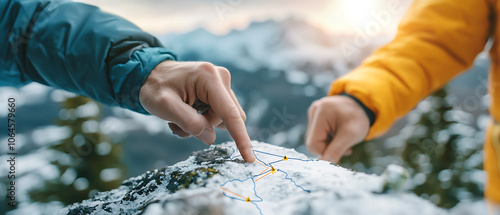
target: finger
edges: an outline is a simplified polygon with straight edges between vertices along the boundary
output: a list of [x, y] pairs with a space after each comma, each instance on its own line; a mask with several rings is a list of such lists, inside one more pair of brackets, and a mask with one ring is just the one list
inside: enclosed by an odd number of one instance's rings
[[308, 113], [308, 118], [311, 119], [312, 119], [313, 116], [315, 112], [316, 108], [318, 104], [317, 102], [313, 102], [309, 108], [308, 111], [307, 115]]
[[228, 91], [233, 101], [236, 105], [238, 108], [240, 112], [241, 118], [244, 120], [242, 121], [246, 121], [246, 115], [241, 106], [239, 103], [238, 99], [237, 98], [232, 89], [228, 89], [230, 90]]
[[[231, 90], [230, 92], [232, 96], [233, 101], [235, 102], [238, 107], [240, 111], [240, 114], [244, 122], [245, 120], [246, 122], [246, 115], [242, 108], [239, 104], [238, 100], [237, 100], [235, 95], [233, 91]], [[223, 121], [221, 121], [221, 123], [215, 126], [218, 127], [216, 128], [227, 130], [227, 128]], [[213, 123], [212, 125], [214, 125]]]
[[207, 110], [203, 115], [210, 123], [214, 128], [222, 123], [222, 120], [211, 108]]
[[237, 98], [234, 93], [234, 92], [231, 88], [231, 76], [230, 72], [226, 68], [217, 66], [216, 68], [218, 72], [218, 74], [221, 79], [224, 86], [229, 93], [230, 96], [233, 101], [238, 108], [242, 117], [243, 121], [246, 121], [246, 115], [241, 106]]
[[221, 123], [215, 127], [219, 128], [217, 129], [222, 129], [227, 130], [227, 128], [225, 124], [224, 123], [223, 121], [222, 123]]
[[208, 96], [209, 104], [212, 108], [215, 113], [220, 117], [226, 126], [228, 131], [235, 141], [240, 153], [245, 161], [249, 162], [253, 162], [255, 159], [252, 148], [251, 142], [249, 137], [243, 120], [241, 116], [240, 111], [237, 106], [232, 99], [229, 93], [225, 88], [222, 83], [218, 82], [208, 86], [211, 90], [208, 90]]
[[344, 154], [343, 156], [348, 156], [352, 155], [353, 151], [352, 148], [349, 148]]
[[314, 117], [313, 117], [315, 112], [316, 106], [316, 102], [313, 102], [309, 108], [308, 109], [307, 114], [308, 118], [308, 122], [305, 136], [306, 146], [311, 153], [318, 155], [322, 154], [315, 151], [318, 151], [313, 149], [314, 152], [312, 152], [309, 148], [310, 142], [309, 144], [308, 138], [311, 134], [310, 135], [312, 125], [313, 125], [316, 123]]
[[323, 154], [321, 155], [320, 159], [322, 160], [326, 160], [334, 163], [338, 163], [347, 150], [351, 148], [351, 146], [355, 144], [356, 142], [355, 136], [354, 134], [353, 136], [351, 132], [342, 131], [338, 131], [340, 132], [337, 132], [333, 139], [327, 147]]
[[306, 138], [306, 145], [309, 151], [314, 154], [318, 155], [322, 155], [326, 148], [327, 142], [329, 138], [328, 134], [336, 129], [327, 122], [332, 119], [327, 120], [322, 112], [321, 107], [317, 107], [317, 108], [312, 116], [312, 120], [309, 123], [309, 132]]
[[160, 101], [159, 107], [155, 109], [155, 113], [151, 113], [165, 120], [173, 122], [185, 132], [196, 137], [209, 146], [215, 142], [215, 132], [207, 119], [202, 115], [198, 114], [197, 110], [193, 108], [189, 105], [183, 102], [179, 96], [172, 92], [166, 92]]
[[168, 125], [170, 129], [171, 129], [174, 134], [184, 138], [191, 136], [189, 135], [191, 134], [187, 133], [180, 128], [180, 127], [173, 123], [169, 122]]

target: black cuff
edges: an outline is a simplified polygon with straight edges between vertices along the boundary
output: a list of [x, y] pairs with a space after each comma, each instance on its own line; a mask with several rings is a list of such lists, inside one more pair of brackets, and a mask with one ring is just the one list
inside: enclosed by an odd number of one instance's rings
[[371, 110], [365, 106], [362, 102], [355, 97], [351, 95], [346, 93], [343, 93], [340, 95], [345, 96], [346, 96], [352, 99], [363, 109], [369, 120], [370, 126], [370, 127], [374, 124], [376, 116], [375, 115], [372, 110]]

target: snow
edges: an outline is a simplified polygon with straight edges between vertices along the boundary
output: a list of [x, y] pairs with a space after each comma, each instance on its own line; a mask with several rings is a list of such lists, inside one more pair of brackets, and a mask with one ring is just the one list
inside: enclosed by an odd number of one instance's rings
[[[7, 101], [8, 98], [16, 98], [16, 107], [20, 107], [26, 105], [37, 105], [42, 104], [45, 102], [48, 95], [52, 90], [52, 88], [43, 85], [38, 83], [31, 83], [19, 88], [9, 87], [1, 87], [0, 93], [0, 97], [1, 101]], [[7, 109], [0, 109], [0, 117], [5, 117], [8, 113]]]
[[106, 169], [103, 169], [100, 173], [100, 177], [102, 180], [107, 182], [110, 181], [116, 180], [120, 178], [122, 174], [122, 171], [118, 168], [110, 168]]
[[487, 204], [483, 199], [482, 201], [470, 202], [467, 201], [461, 202], [450, 211], [450, 214], [455, 215], [464, 215], [481, 214], [489, 214], [494, 215], [499, 214], [497, 210], [496, 213], [490, 210], [489, 213], [488, 213]]
[[53, 125], [49, 125], [49, 126], [42, 127], [37, 129], [32, 132], [32, 139], [34, 143], [40, 146], [46, 146], [62, 140], [67, 138], [70, 136], [71, 132], [70, 128]]
[[49, 87], [42, 85], [38, 83], [31, 83], [29, 84], [24, 86], [19, 89], [19, 96], [22, 96], [20, 100], [20, 105], [31, 105], [40, 104], [46, 101], [46, 98], [48, 94], [52, 89]]
[[76, 114], [80, 117], [92, 117], [98, 115], [100, 112], [99, 106], [94, 102], [90, 102], [86, 104], [78, 107], [76, 111]]
[[[72, 210], [95, 208], [91, 214], [109, 214], [115, 212], [137, 214], [143, 212], [136, 208], [145, 206], [145, 215], [173, 214], [198, 214], [204, 212], [211, 214], [371, 214], [449, 214], [446, 210], [437, 207], [430, 202], [400, 189], [408, 177], [406, 169], [393, 165], [389, 166], [384, 174], [380, 176], [354, 172], [331, 163], [310, 158], [294, 150], [253, 141], [254, 152], [258, 160], [253, 163], [243, 162], [233, 142], [225, 143], [202, 152], [206, 156], [218, 150], [227, 152], [229, 156], [220, 156], [216, 154], [209, 160], [199, 161], [201, 155], [196, 153], [187, 159], [165, 169], [153, 171], [123, 182], [130, 185], [107, 192], [98, 193], [94, 198], [73, 205], [61, 210], [59, 214], [66, 214]], [[173, 191], [168, 188], [172, 183], [172, 172], [188, 173], [199, 168], [213, 168], [217, 173], [210, 177], [207, 172], [200, 172], [198, 178], [185, 189]], [[158, 178], [162, 183], [157, 183], [150, 178]], [[387, 192], [382, 192], [388, 187], [392, 189]], [[138, 187], [147, 191], [139, 192]], [[179, 186], [180, 181], [173, 184]], [[249, 196], [250, 202], [245, 201]], [[104, 210], [103, 203], [107, 204]]]
[[[25, 142], [27, 138], [26, 135], [22, 134], [16, 134], [16, 149], [18, 150], [22, 149], [25, 145], [26, 142]], [[0, 147], [0, 152], [1, 154], [5, 154], [9, 152], [10, 152], [8, 147]], [[0, 142], [5, 143], [8, 143], [9, 136], [5, 136], [4, 138], [0, 138]], [[7, 124], [6, 122], [5, 124]], [[4, 144], [6, 145], [8, 144]]]
[[[52, 151], [42, 150], [38, 150], [34, 152], [27, 155], [21, 156], [16, 156], [16, 184], [23, 185], [16, 187], [16, 200], [21, 203], [18, 208], [23, 210], [19, 210], [21, 211], [25, 210], [25, 206], [28, 207], [29, 203], [28, 191], [34, 188], [43, 186], [43, 180], [51, 180], [58, 176], [58, 169], [54, 166], [50, 164], [50, 158], [56, 157], [56, 153]], [[0, 165], [0, 177], [7, 178], [7, 176], [9, 165]], [[0, 158], [2, 160], [8, 160], [10, 155], [2, 155]], [[22, 213], [18, 213], [19, 211], [14, 214], [24, 214]], [[42, 180], [34, 180], [34, 178], [40, 179]], [[51, 207], [49, 204], [47, 207]]]
[[151, 135], [157, 134], [161, 132], [170, 133], [166, 122], [160, 118], [150, 115], [139, 114], [139, 113], [117, 107], [112, 108], [114, 116], [108, 117], [104, 119], [102, 124], [100, 128], [103, 132], [107, 134], [114, 133], [122, 133], [137, 130], [144, 129]]
[[76, 190], [80, 191], [84, 190], [88, 188], [89, 184], [88, 180], [85, 178], [79, 178], [75, 180], [73, 186], [74, 186]]
[[[224, 35], [218, 36], [212, 34], [203, 29], [199, 29], [185, 34], [172, 34], [164, 35], [161, 39], [184, 60], [205, 60], [218, 65], [228, 65], [249, 73], [254, 73], [263, 68], [272, 71], [283, 71], [288, 82], [293, 85], [305, 85], [312, 79], [316, 79], [314, 84], [321, 88], [328, 87], [333, 79], [347, 72], [360, 63], [364, 56], [372, 52], [378, 45], [372, 45], [360, 48], [361, 55], [346, 60], [340, 48], [341, 41], [346, 41], [352, 39], [352, 37], [340, 34], [330, 34], [319, 28], [300, 19], [290, 18], [280, 21], [272, 21], [254, 22], [243, 30], [234, 30]], [[373, 37], [373, 44], [379, 44], [379, 37], [386, 41], [388, 37], [384, 35]]]

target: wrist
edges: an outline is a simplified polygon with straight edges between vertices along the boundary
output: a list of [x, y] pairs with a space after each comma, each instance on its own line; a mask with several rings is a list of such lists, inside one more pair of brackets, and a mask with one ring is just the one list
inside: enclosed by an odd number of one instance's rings
[[176, 55], [162, 47], [156, 47], [154, 48], [145, 48], [133, 52], [129, 59], [126, 63], [114, 65], [111, 70], [112, 75], [110, 79], [113, 88], [115, 101], [122, 107], [144, 114], [149, 114], [140, 103], [140, 89], [152, 71], [154, 69], [163, 62], [167, 60], [176, 60]]
[[341, 96], [345, 96], [348, 97], [352, 99], [361, 107], [368, 118], [369, 122], [369, 126], [371, 127], [375, 122], [376, 117], [373, 111], [371, 110], [363, 104], [360, 100], [355, 97], [351, 95], [346, 93], [342, 93]]

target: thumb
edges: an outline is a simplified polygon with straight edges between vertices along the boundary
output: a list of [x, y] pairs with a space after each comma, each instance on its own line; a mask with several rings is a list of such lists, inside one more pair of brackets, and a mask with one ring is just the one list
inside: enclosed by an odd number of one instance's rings
[[349, 132], [342, 132], [342, 129], [339, 129], [339, 132], [336, 133], [333, 138], [331, 142], [330, 142], [321, 156], [321, 160], [326, 160], [334, 163], [337, 164], [345, 153], [357, 142], [356, 135], [353, 135]]
[[182, 101], [182, 100], [178, 95], [167, 96], [164, 100], [162, 107], [159, 108], [158, 112], [153, 114], [165, 120], [170, 121], [177, 125], [185, 132], [201, 140], [204, 144], [210, 145], [214, 143], [216, 137], [215, 132], [210, 123], [205, 117], [197, 112], [194, 108]]
[[321, 110], [315, 110], [310, 113], [308, 127], [306, 133], [306, 145], [308, 150], [312, 153], [318, 155], [322, 155], [324, 152], [326, 147], [329, 140], [328, 134], [335, 129], [324, 116], [324, 113], [321, 112]]

